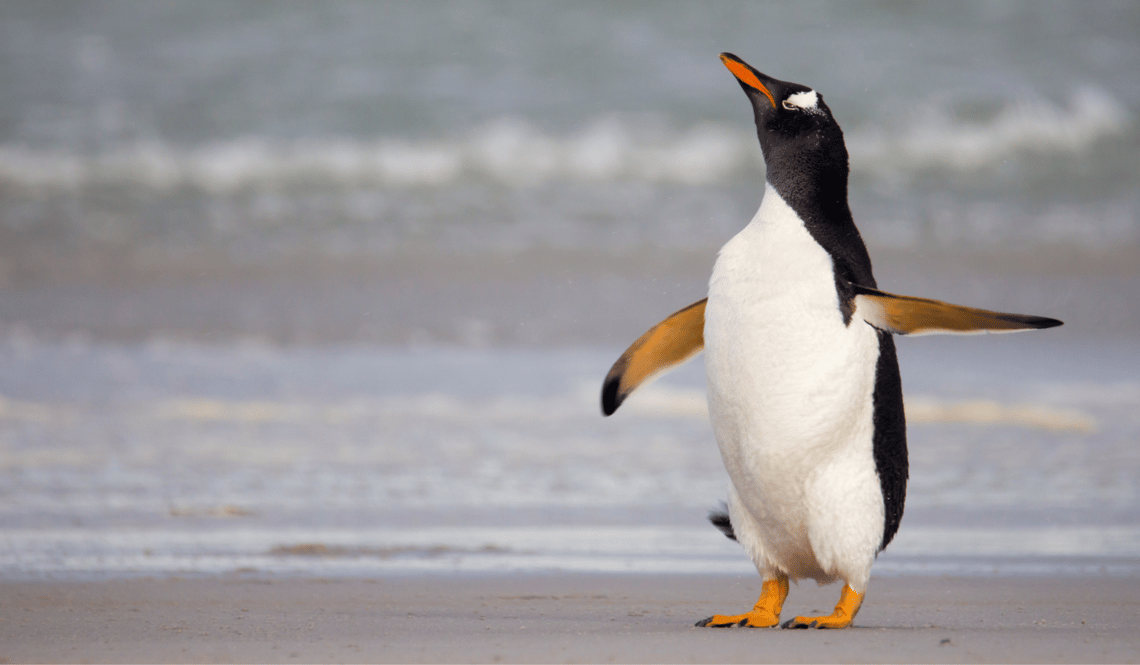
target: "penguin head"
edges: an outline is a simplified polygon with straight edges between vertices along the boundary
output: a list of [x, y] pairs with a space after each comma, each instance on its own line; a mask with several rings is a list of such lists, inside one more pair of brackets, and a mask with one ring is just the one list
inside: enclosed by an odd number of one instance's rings
[[812, 89], [801, 84], [777, 80], [761, 73], [733, 54], [721, 53], [721, 60], [737, 79], [753, 106], [760, 144], [769, 169], [787, 160], [802, 163], [806, 161], [824, 165], [828, 163], [847, 171], [847, 155], [842, 132], [822, 96]]

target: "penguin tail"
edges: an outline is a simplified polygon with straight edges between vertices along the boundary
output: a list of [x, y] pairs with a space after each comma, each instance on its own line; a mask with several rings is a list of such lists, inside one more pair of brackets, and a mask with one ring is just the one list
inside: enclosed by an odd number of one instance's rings
[[737, 541], [727, 508], [727, 505], [722, 502], [720, 508], [709, 512], [708, 517], [709, 521], [728, 538]]

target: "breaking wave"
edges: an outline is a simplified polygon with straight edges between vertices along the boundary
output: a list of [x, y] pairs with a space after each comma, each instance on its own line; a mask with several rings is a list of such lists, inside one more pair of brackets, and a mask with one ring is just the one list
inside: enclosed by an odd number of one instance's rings
[[1021, 99], [1007, 105], [985, 122], [962, 122], [948, 113], [945, 106], [930, 106], [908, 125], [858, 133], [847, 139], [853, 162], [861, 167], [878, 171], [936, 167], [965, 171], [974, 171], [995, 165], [1013, 156], [1024, 155], [1078, 154], [1088, 150], [1098, 141], [1126, 133], [1131, 122], [1131, 114], [1125, 106], [1105, 91], [1095, 88], [1085, 88], [1074, 93], [1066, 106], [1062, 107], [1041, 99]]
[[723, 178], [746, 164], [757, 165], [757, 152], [742, 132], [711, 123], [647, 140], [627, 122], [604, 118], [574, 136], [558, 137], [542, 132], [522, 120], [508, 118], [495, 122], [455, 141], [407, 141], [385, 137], [368, 143], [339, 140], [275, 144], [255, 137], [182, 150], [161, 142], [139, 143], [96, 155], [84, 156], [58, 150], [33, 150], [11, 146], [0, 149], [0, 183], [35, 189], [75, 190], [93, 186], [139, 186], [160, 191], [188, 187], [224, 195], [248, 189], [279, 188], [302, 184], [392, 188], [445, 186], [463, 178], [485, 178], [511, 186], [525, 186], [560, 180], [630, 180], [704, 185]]
[[[37, 190], [74, 190], [107, 186], [138, 187], [158, 191], [191, 188], [219, 195], [254, 189], [283, 189], [301, 185], [346, 187], [413, 188], [445, 187], [462, 180], [485, 179], [508, 186], [524, 187], [562, 181], [633, 181], [688, 185], [705, 185], [758, 172], [761, 161], [751, 128], [703, 123], [678, 132], [627, 118], [607, 117], [570, 136], [555, 136], [517, 118], [504, 118], [458, 138], [414, 141], [385, 136], [369, 142], [349, 140], [302, 140], [279, 144], [260, 138], [245, 138], [188, 148], [157, 141], [135, 143], [93, 154], [80, 154], [63, 149], [36, 149], [12, 145], [0, 147], [0, 185]], [[1089, 88], [1076, 92], [1064, 107], [1040, 99], [1011, 102], [987, 120], [976, 122], [954, 118], [943, 106], [933, 107], [899, 128], [850, 128], [848, 142], [855, 171], [876, 174], [896, 174], [930, 167], [974, 172], [1018, 156], [1080, 155], [1098, 142], [1129, 130], [1133, 114], [1102, 89]]]

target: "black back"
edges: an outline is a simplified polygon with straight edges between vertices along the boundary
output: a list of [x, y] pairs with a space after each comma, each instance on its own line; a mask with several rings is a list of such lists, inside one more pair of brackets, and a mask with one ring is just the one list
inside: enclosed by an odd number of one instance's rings
[[885, 508], [884, 532], [880, 546], [880, 551], [886, 548], [898, 530], [903, 515], [908, 477], [908, 453], [906, 441], [906, 428], [900, 374], [893, 337], [890, 333], [878, 330], [879, 344], [879, 355], [876, 368], [876, 380], [873, 395], [873, 452]]

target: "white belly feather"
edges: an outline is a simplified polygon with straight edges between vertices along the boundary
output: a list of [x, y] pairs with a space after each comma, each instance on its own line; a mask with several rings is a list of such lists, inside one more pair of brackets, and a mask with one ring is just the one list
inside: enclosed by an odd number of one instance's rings
[[878, 347], [877, 331], [856, 317], [846, 326], [839, 309], [831, 257], [812, 237], [795, 213], [768, 184], [761, 207], [752, 222], [722, 248], [710, 281], [704, 333], [710, 417], [732, 486], [730, 505], [734, 530], [763, 575], [780, 570], [795, 578], [813, 578], [823, 582], [841, 578], [862, 592], [883, 533], [883, 503], [872, 452], [872, 402]]

